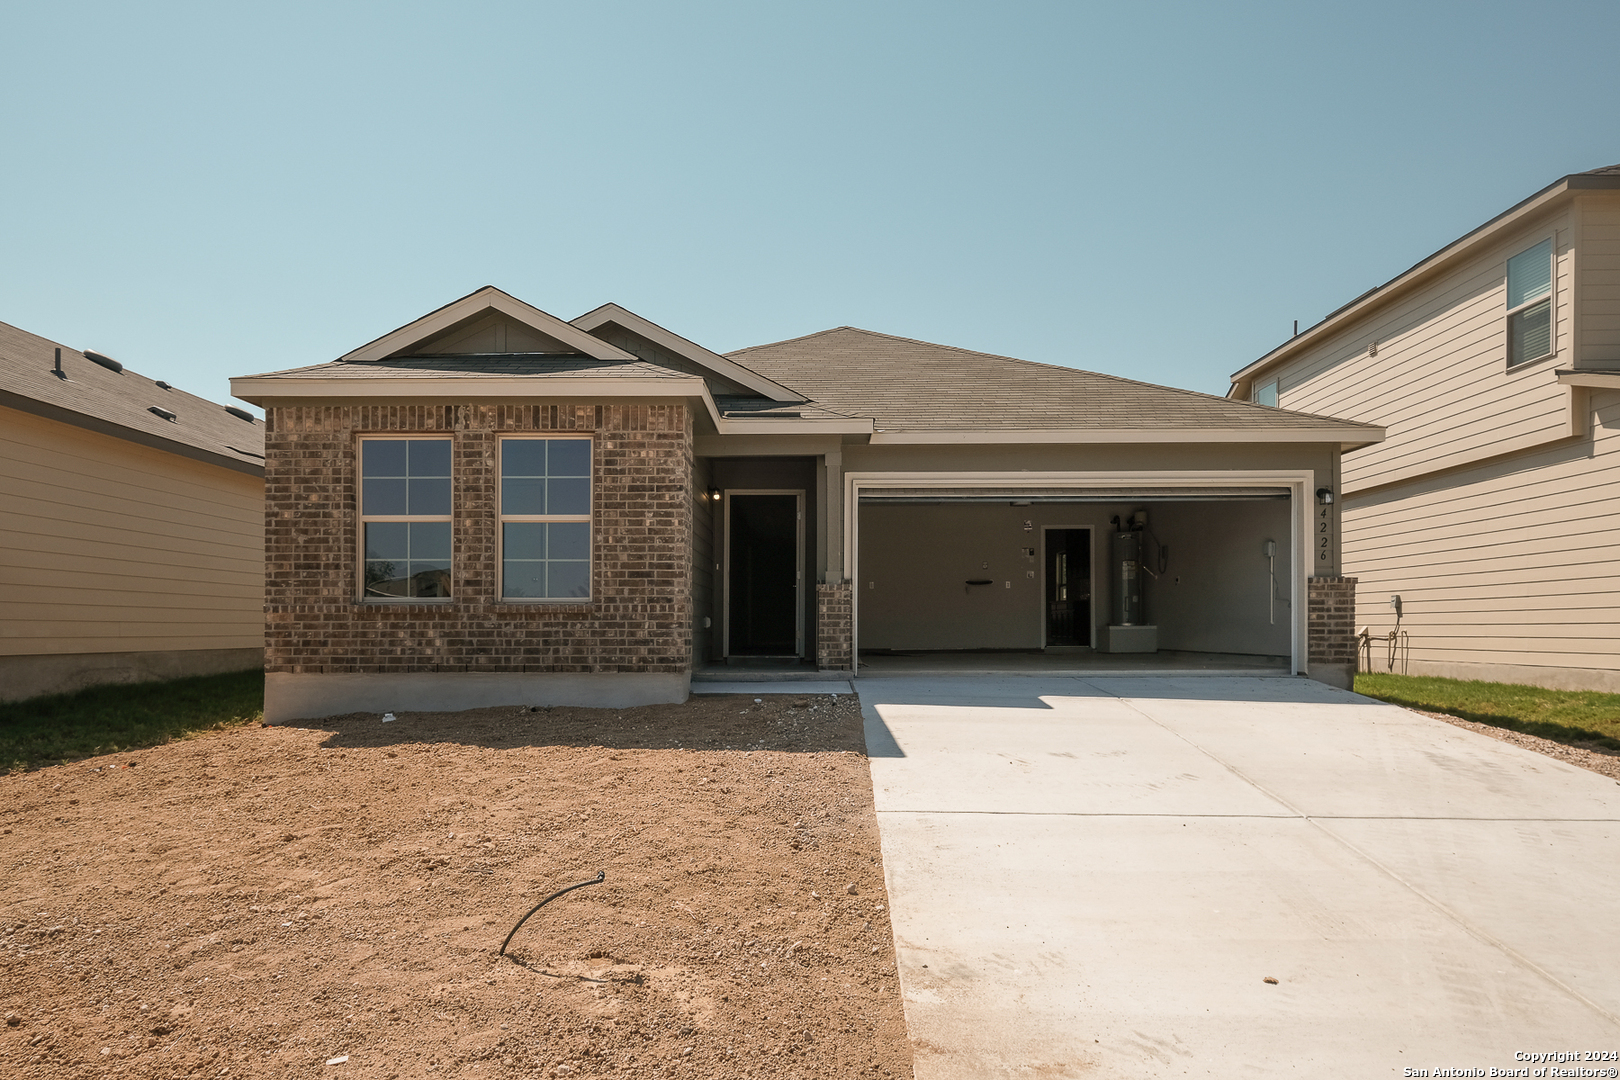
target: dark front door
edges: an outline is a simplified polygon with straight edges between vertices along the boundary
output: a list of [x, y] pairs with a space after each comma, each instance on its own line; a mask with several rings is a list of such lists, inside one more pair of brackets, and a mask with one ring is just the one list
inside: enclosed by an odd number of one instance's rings
[[728, 654], [737, 655], [796, 656], [799, 652], [799, 496], [795, 494], [733, 494], [729, 496]]
[[1089, 646], [1091, 638], [1090, 597], [1090, 531], [1083, 529], [1054, 529], [1046, 531], [1046, 645], [1051, 646]]

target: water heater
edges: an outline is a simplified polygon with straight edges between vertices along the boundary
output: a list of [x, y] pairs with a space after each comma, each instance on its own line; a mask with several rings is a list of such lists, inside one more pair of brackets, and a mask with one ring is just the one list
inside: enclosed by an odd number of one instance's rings
[[1134, 530], [1128, 531], [1121, 530], [1112, 534], [1112, 564], [1113, 570], [1112, 625], [1131, 626], [1144, 623], [1141, 580], [1141, 563], [1143, 532]]

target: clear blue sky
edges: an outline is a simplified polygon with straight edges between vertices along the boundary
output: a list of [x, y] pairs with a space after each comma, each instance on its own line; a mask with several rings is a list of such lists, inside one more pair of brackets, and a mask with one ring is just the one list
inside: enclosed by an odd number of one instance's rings
[[88, 4], [9, 4], [0, 16], [0, 319], [77, 347], [97, 347], [143, 373], [225, 402], [229, 376], [322, 362], [487, 283], [567, 319], [611, 299], [721, 352], [843, 324], [1221, 393], [1230, 373], [1305, 325], [1562, 175], [1620, 161], [1620, 3], [1101, 4], [1067, 3], [462, 3]]

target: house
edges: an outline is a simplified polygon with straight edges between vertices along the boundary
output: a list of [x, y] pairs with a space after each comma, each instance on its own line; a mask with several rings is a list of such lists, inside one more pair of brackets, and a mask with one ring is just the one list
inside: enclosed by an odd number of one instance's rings
[[1266, 657], [1276, 670], [1346, 682], [1354, 658], [1346, 582], [1339, 576], [1336, 544], [1314, 553], [1318, 520], [1334, 520], [1339, 453], [1380, 439], [1379, 428], [843, 327], [722, 356], [611, 303], [568, 323], [488, 286], [326, 364], [233, 379], [233, 393], [267, 410], [267, 715], [272, 720], [352, 711], [542, 702], [611, 705], [684, 700], [695, 667], [764, 658], [848, 673], [861, 659], [904, 650], [1157, 650]]
[[94, 351], [79, 351], [0, 322], [0, 587], [0, 702], [91, 686], [258, 668], [263, 663], [263, 425], [245, 410], [221, 406], [160, 381], [153, 381]]
[[1229, 398], [1355, 418], [1387, 428], [1386, 440], [1350, 451], [1343, 460], [1343, 556], [1346, 572], [1359, 578], [1357, 626], [1366, 630], [1363, 662], [1375, 670], [1620, 692], [1620, 165], [1563, 177], [1335, 312], [1233, 375]]

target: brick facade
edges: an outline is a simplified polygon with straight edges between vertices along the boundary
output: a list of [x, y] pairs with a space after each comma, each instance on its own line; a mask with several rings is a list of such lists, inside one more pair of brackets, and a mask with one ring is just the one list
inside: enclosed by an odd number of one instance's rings
[[1307, 655], [1308, 669], [1313, 676], [1326, 674], [1332, 677], [1321, 680], [1339, 684], [1354, 675], [1357, 663], [1357, 645], [1355, 629], [1355, 590], [1358, 579], [1346, 577], [1311, 577], [1308, 583], [1308, 632]]
[[820, 670], [851, 670], [853, 665], [852, 585], [848, 582], [817, 585], [817, 665]]
[[[422, 404], [418, 405], [274, 406], [266, 414], [266, 671], [300, 674], [439, 672], [629, 672], [686, 673], [691, 667], [692, 424], [685, 405], [590, 405]], [[502, 603], [498, 597], [496, 436], [520, 432], [589, 434], [594, 440], [592, 600], [573, 603]], [[368, 434], [451, 435], [453, 444], [452, 600], [433, 602], [359, 602], [358, 437]]]

